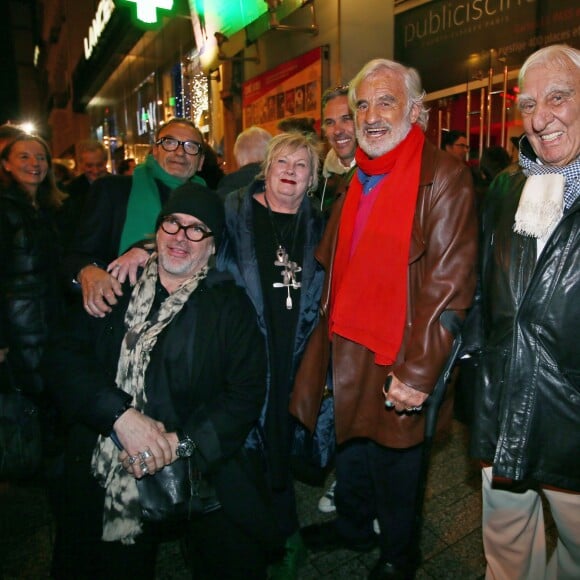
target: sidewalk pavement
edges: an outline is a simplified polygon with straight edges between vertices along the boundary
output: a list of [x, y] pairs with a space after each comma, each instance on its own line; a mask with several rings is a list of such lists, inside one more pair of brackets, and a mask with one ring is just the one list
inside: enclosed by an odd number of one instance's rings
[[[421, 545], [424, 561], [417, 575], [417, 580], [466, 580], [484, 578], [485, 568], [481, 538], [481, 522], [480, 475], [478, 467], [467, 458], [467, 431], [459, 422], [454, 422], [450, 432], [443, 440], [436, 442], [432, 458], [426, 497], [424, 530]], [[45, 493], [38, 485], [0, 485], [0, 580], [48, 578], [53, 527]], [[333, 552], [310, 554], [300, 574], [300, 580], [328, 578], [356, 580], [365, 578], [378, 557], [378, 550], [365, 554], [359, 554], [346, 549]], [[162, 580], [184, 580], [189, 577], [176, 542], [162, 545], [157, 565], [157, 579]], [[318, 500], [325, 488], [313, 487], [297, 483], [297, 493], [300, 519], [303, 525], [324, 521], [333, 517], [317, 511]]]

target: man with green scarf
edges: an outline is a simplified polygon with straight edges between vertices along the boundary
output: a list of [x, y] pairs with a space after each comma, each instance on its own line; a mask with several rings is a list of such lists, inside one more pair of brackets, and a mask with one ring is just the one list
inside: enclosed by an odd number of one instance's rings
[[195, 175], [203, 165], [203, 138], [200, 132], [190, 120], [174, 117], [157, 130], [151, 153], [143, 164], [138, 165], [132, 176], [107, 176], [95, 181], [88, 196], [69, 254], [65, 260], [65, 270], [68, 278], [76, 280], [81, 285], [83, 302], [86, 311], [93, 316], [102, 317], [109, 312], [121, 294], [122, 283], [128, 275], [133, 283], [136, 270], [135, 264], [143, 261], [139, 254], [144, 251], [135, 247], [121, 262], [111, 263], [134, 244], [153, 234], [157, 215], [173, 189], [188, 181], [204, 183], [202, 179]]

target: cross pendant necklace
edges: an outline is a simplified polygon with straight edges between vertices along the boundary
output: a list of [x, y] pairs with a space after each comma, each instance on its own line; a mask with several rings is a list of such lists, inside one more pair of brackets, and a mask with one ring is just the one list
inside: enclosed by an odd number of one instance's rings
[[[281, 232], [278, 231], [271, 208], [266, 195], [264, 192], [264, 197], [276, 243], [275, 259], [274, 265], [282, 268], [281, 272], [282, 282], [276, 282], [272, 284], [274, 288], [287, 288], [286, 309], [291, 310], [293, 307], [293, 302], [291, 294], [291, 289], [297, 290], [301, 287], [301, 283], [297, 279], [296, 274], [303, 269], [296, 262], [291, 261], [283, 240]], [[298, 231], [299, 221], [299, 211], [294, 217], [292, 223], [294, 232], [292, 236], [291, 251], [293, 254]]]

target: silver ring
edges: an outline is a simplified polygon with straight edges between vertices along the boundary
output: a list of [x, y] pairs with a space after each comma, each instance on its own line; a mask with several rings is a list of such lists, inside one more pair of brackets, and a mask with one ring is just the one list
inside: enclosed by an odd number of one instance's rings
[[144, 463], [147, 459], [152, 457], [153, 456], [149, 448], [146, 448], [145, 450], [139, 453], [139, 456]]
[[135, 464], [137, 460], [137, 456], [129, 456], [127, 460], [130, 466]]
[[392, 401], [387, 399], [386, 401], [385, 399], [385, 407], [389, 409], [395, 407], [395, 403]]
[[139, 466], [143, 474], [147, 474], [148, 473], [148, 469], [147, 465], [143, 462], [141, 462]]

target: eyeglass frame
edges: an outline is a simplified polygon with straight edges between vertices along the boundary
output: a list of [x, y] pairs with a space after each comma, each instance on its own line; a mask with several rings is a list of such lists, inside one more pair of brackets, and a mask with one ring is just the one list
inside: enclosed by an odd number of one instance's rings
[[[169, 136], [164, 136], [155, 141], [155, 145], [160, 146], [167, 152], [172, 152], [177, 150], [181, 146], [186, 154], [193, 156], [198, 156], [202, 153], [203, 149], [203, 144], [199, 142], [192, 140], [188, 140], [182, 141], [176, 138]], [[185, 147], [186, 144], [195, 144], [197, 147], [197, 153], [190, 153]], [[177, 143], [176, 147], [173, 149], [168, 149], [165, 145], [167, 140], [173, 141]]]
[[[161, 228], [166, 234], [174, 236], [178, 234], [182, 229], [187, 240], [195, 243], [200, 242], [209, 237], [213, 237], [214, 233], [210, 230], [206, 230], [202, 227], [200, 223], [196, 223], [190, 224], [186, 226], [180, 223], [178, 219], [172, 214], [161, 217], [160, 226]], [[189, 237], [188, 232], [190, 228], [199, 228], [202, 232], [200, 239], [193, 239]], [[177, 225], [177, 231], [173, 232], [170, 232], [165, 229], [164, 224], [166, 224], [170, 221], [176, 225]]]

